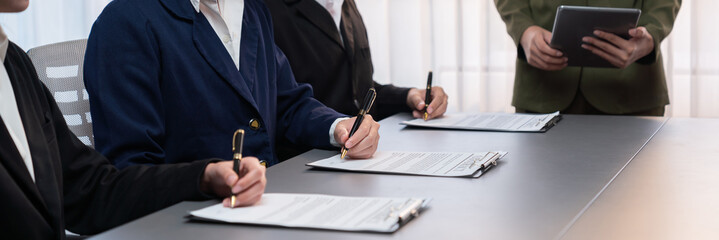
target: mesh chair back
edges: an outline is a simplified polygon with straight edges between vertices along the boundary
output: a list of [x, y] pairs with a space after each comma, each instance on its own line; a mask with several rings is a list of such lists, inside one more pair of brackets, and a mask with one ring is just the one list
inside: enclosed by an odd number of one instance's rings
[[94, 146], [94, 139], [92, 131], [92, 121], [90, 113], [89, 97], [84, 85], [83, 78], [83, 63], [87, 40], [83, 39], [46, 45], [30, 49], [28, 53], [36, 68], [39, 78], [47, 87], [53, 95], [71, 131], [85, 144], [92, 147]]

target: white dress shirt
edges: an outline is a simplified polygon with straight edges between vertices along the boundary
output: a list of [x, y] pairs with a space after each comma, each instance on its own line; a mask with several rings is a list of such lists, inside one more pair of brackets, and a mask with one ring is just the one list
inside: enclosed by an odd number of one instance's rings
[[[12, 86], [4, 64], [0, 64], [0, 104], [0, 115], [10, 135], [26, 166], [33, 181], [35, 181], [33, 163], [29, 146], [22, 121], [20, 116], [19, 111]], [[0, 62], [4, 63], [9, 43], [8, 39], [1, 27], [0, 28]]]
[[339, 33], [339, 31], [342, 12], [342, 6], [344, 2], [344, 0], [316, 0], [317, 4], [318, 3], [326, 9], [330, 14], [332, 16]]
[[[189, 0], [197, 13], [201, 12], [208, 20], [213, 29], [222, 42], [224, 46], [232, 58], [238, 70], [239, 70], [240, 49], [242, 25], [244, 9], [244, 0]], [[329, 133], [330, 143], [335, 146], [339, 146], [334, 137], [334, 131], [338, 122], [347, 118], [339, 118], [334, 121], [330, 128]], [[336, 8], [337, 17], [334, 16], [336, 24], [339, 30], [339, 23], [341, 16], [341, 8], [343, 0], [328, 0], [326, 1], [340, 2]]]
[[233, 61], [239, 71], [240, 46], [244, 8], [244, 0], [190, 0], [197, 13], [202, 12], [214, 30], [233, 60]]

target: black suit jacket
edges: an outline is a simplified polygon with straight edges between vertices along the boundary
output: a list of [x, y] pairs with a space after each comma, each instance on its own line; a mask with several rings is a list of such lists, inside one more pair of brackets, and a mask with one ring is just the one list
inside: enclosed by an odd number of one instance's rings
[[136, 165], [119, 172], [101, 155], [78, 140], [68, 128], [52, 96], [38, 79], [35, 69], [26, 54], [14, 44], [10, 43], [4, 64], [10, 78], [30, 148], [36, 181], [33, 181], [1, 118], [0, 121], [0, 235], [4, 239], [64, 239], [65, 229], [82, 234], [92, 234], [108, 229], [183, 200], [201, 199], [208, 198], [199, 191], [199, 182], [208, 161], [152, 167]]
[[367, 33], [362, 19], [353, 0], [346, 0], [342, 7], [342, 20], [340, 24], [341, 38], [333, 19], [326, 9], [314, 0], [265, 0], [273, 18], [276, 44], [281, 48], [288, 58], [297, 81], [312, 84], [316, 98], [326, 105], [342, 113], [350, 115], [356, 115], [369, 88], [374, 86], [378, 93], [375, 104], [370, 112], [375, 119], [381, 119], [399, 112], [411, 110], [406, 103], [407, 94], [410, 88], [399, 88], [392, 85], [381, 85], [373, 80], [373, 69]]

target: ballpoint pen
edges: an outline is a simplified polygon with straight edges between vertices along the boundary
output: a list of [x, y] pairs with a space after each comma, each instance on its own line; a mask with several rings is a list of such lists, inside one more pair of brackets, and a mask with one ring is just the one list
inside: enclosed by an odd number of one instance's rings
[[425, 99], [424, 118], [425, 122], [428, 118], [428, 114], [427, 110], [430, 104], [431, 100], [431, 96], [432, 80], [432, 71], [430, 71], [428, 75], [426, 90]]
[[[367, 114], [371, 108], [376, 97], [376, 92], [374, 88], [370, 88], [364, 100], [364, 103], [358, 114], [349, 134], [350, 139], [351, 138], [358, 128], [363, 120], [365, 114]], [[343, 160], [348, 150], [347, 148], [343, 146], [341, 150], [341, 157]]]
[[[234, 132], [232, 146], [233, 156], [233, 170], [240, 178], [240, 163], [242, 156], [242, 152], [244, 136], [244, 129], [239, 129]], [[231, 201], [231, 208], [234, 208], [236, 201], [236, 195], [232, 192]]]

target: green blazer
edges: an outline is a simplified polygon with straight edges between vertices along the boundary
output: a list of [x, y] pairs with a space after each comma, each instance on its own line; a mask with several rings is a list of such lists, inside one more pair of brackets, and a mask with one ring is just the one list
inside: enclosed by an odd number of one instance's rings
[[[588, 102], [601, 111], [612, 114], [622, 114], [643, 111], [667, 105], [669, 101], [660, 48], [661, 41], [670, 33], [681, 4], [681, 0], [531, 0], [494, 0], [498, 11], [507, 26], [508, 31], [518, 49], [512, 105], [518, 108], [538, 112], [552, 112], [565, 109], [570, 105], [578, 91], [582, 92]], [[568, 67], [559, 71], [546, 71], [538, 69], [528, 64], [522, 48], [519, 42], [525, 30], [534, 24], [551, 31], [557, 7], [561, 5], [613, 7], [642, 9], [642, 13], [638, 25], [646, 27], [654, 39], [655, 47], [653, 52], [624, 69], [581, 67]]]

